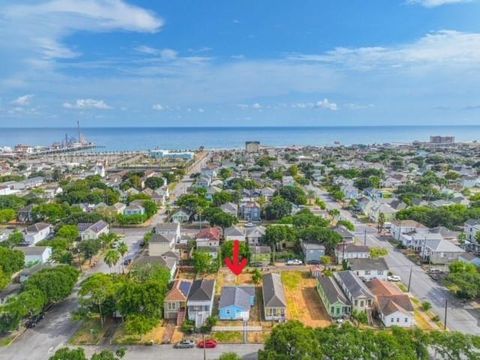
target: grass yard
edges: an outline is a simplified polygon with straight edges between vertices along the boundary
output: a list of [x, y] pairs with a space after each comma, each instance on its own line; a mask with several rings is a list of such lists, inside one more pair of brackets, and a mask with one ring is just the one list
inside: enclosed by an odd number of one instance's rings
[[166, 328], [162, 320], [158, 325], [148, 333], [144, 335], [130, 335], [126, 333], [124, 327], [120, 326], [115, 333], [113, 337], [112, 343], [119, 345], [141, 345], [162, 344], [164, 337]]
[[102, 329], [102, 327], [99, 319], [91, 319], [83, 322], [80, 328], [72, 337], [69, 342], [70, 344], [75, 345], [97, 345], [101, 342], [109, 327], [113, 325], [111, 321], [107, 321]]
[[329, 317], [316, 290], [316, 280], [310, 277], [309, 272], [290, 271], [286, 272], [282, 272], [282, 281], [284, 285], [287, 301], [287, 318], [290, 320], [298, 320], [308, 326], [317, 327], [325, 327], [330, 326], [331, 322]]
[[229, 344], [236, 344], [243, 343], [243, 336], [242, 332], [238, 331], [224, 331], [220, 332], [214, 332], [212, 337], [220, 343]]

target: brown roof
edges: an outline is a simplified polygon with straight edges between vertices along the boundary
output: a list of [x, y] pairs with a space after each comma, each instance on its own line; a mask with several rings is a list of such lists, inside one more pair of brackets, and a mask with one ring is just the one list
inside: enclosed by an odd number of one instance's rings
[[413, 312], [414, 310], [412, 304], [408, 295], [403, 293], [398, 287], [391, 283], [377, 279], [373, 279], [367, 283], [367, 286], [376, 297], [379, 311], [384, 315], [388, 315], [393, 313], [397, 311], [406, 312]]
[[165, 301], [187, 301], [188, 293], [190, 289], [192, 282], [189, 280], [176, 280], [173, 285], [172, 288], [167, 294], [165, 298]]

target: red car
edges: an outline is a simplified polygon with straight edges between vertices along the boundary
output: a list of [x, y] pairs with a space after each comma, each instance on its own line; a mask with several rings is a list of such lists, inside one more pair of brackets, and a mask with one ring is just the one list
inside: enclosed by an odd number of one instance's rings
[[203, 340], [198, 343], [197, 346], [200, 348], [215, 348], [217, 346], [217, 342], [213, 339], [209, 339], [204, 341]]

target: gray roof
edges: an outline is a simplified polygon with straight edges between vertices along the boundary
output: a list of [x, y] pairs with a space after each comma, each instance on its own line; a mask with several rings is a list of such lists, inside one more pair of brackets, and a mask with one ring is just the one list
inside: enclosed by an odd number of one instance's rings
[[159, 223], [161, 224], [157, 224], [154, 229], [155, 233], [172, 232], [176, 232], [180, 225], [176, 223]]
[[79, 223], [78, 225], [80, 233], [81, 232], [83, 232], [89, 229], [96, 233], [98, 233], [105, 229], [105, 228], [109, 226], [108, 223], [102, 220], [100, 220], [95, 223]]
[[226, 228], [224, 231], [224, 236], [245, 236], [245, 230], [242, 228], [237, 227], [235, 226], [231, 226], [233, 227]]
[[333, 278], [321, 275], [323, 276], [318, 276], [318, 280], [327, 298], [329, 303], [332, 304], [339, 302], [348, 305], [350, 304], [344, 293], [333, 279]]
[[301, 247], [307, 250], [325, 250], [325, 246], [321, 245], [322, 244], [314, 243], [302, 242]]
[[374, 296], [359, 277], [355, 275], [352, 271], [341, 271], [334, 274], [337, 281], [345, 286], [354, 298], [361, 297], [363, 296], [373, 298]]
[[252, 286], [227, 286], [222, 288], [219, 304], [219, 308], [235, 305], [245, 310], [250, 310], [250, 297], [255, 296], [255, 288]]
[[347, 243], [343, 244], [343, 243], [337, 246], [336, 250], [343, 253], [343, 251], [346, 253], [368, 253], [370, 252], [370, 248], [368, 246], [352, 244], [351, 243]]
[[336, 232], [340, 235], [345, 238], [346, 237], [354, 237], [354, 233], [353, 233], [346, 228], [342, 225], [337, 227], [333, 230]]
[[214, 296], [215, 280], [200, 279], [193, 282], [189, 292], [188, 301], [210, 301]]
[[432, 251], [443, 252], [462, 253], [466, 251], [464, 250], [458, 246], [447, 240], [441, 239], [427, 239], [425, 242], [425, 246], [431, 249]]
[[18, 247], [14, 247], [15, 250], [17, 250], [21, 251], [27, 256], [42, 255], [47, 248], [50, 248], [46, 246], [20, 246]]
[[150, 242], [153, 243], [164, 243], [171, 244], [169, 243], [173, 240], [171, 239], [170, 239], [166, 236], [162, 234], [154, 233], [156, 234], [153, 234], [151, 239]]
[[50, 224], [46, 223], [37, 223], [33, 225], [27, 227], [27, 229], [26, 229], [28, 233], [36, 233], [42, 230], [51, 226]]
[[348, 260], [351, 270], [365, 270], [369, 271], [376, 270], [388, 271], [388, 267], [384, 258], [359, 258], [355, 259], [350, 259]]
[[262, 287], [264, 306], [267, 307], [286, 307], [287, 303], [284, 291], [283, 284], [282, 285], [280, 274], [276, 273], [270, 273], [263, 276], [263, 289]]

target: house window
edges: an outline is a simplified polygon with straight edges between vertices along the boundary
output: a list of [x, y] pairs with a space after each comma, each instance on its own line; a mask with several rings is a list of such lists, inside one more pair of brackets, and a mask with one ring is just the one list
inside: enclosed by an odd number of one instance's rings
[[364, 300], [360, 301], [360, 307], [364, 307], [364, 301], [362, 301]]
[[409, 322], [408, 321], [408, 318], [405, 318], [405, 323]]
[[355, 300], [355, 306], [359, 305], [358, 304], [358, 300]]
[[394, 321], [394, 318], [391, 318], [391, 323], [395, 322]]
[[397, 318], [397, 323], [401, 322], [400, 321], [400, 318]]

